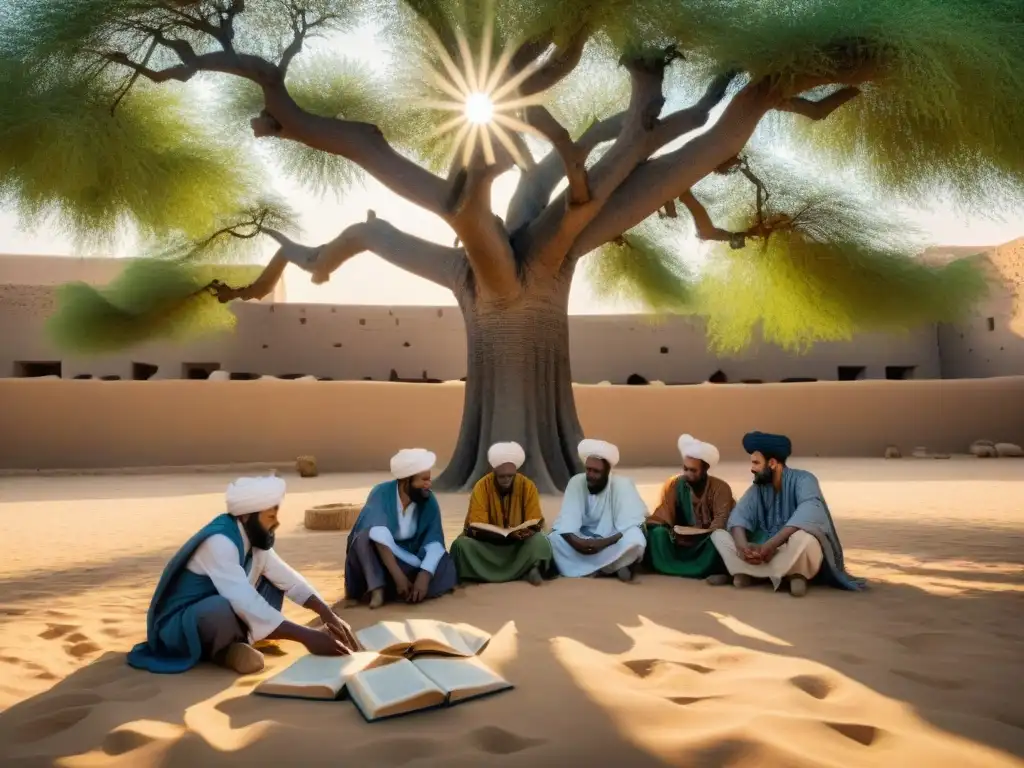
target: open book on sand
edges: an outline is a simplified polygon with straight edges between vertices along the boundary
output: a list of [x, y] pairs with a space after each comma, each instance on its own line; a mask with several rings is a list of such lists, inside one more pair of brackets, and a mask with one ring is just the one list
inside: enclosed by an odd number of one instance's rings
[[703, 529], [695, 527], [683, 526], [676, 525], [673, 528], [674, 533], [679, 536], [693, 536], [710, 535], [711, 531], [707, 529]]
[[255, 687], [253, 692], [262, 695], [327, 700], [332, 700], [340, 698], [350, 680], [358, 673], [402, 661], [400, 657], [383, 655], [373, 652], [359, 652], [346, 656], [323, 656], [307, 655], [300, 658], [280, 672], [265, 680]]
[[426, 619], [409, 619], [401, 622], [383, 621], [358, 631], [356, 636], [364, 650], [392, 656], [411, 656], [424, 653], [430, 653], [461, 657], [471, 657], [480, 653], [490, 641], [491, 635], [467, 624], [454, 624]]
[[436, 658], [411, 659], [397, 658], [394, 663], [364, 670], [351, 677], [347, 685], [348, 694], [366, 721], [372, 721], [438, 707], [447, 706], [512, 688], [512, 684], [476, 658]]
[[507, 537], [513, 533], [523, 530], [533, 528], [540, 525], [541, 521], [538, 519], [533, 519], [525, 522], [517, 526], [506, 528], [485, 523], [474, 522], [470, 523], [470, 527], [479, 530], [488, 532], [503, 537]]

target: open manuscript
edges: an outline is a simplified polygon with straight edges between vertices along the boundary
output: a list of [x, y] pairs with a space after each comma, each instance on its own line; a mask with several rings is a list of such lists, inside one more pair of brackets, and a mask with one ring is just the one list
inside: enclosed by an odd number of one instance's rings
[[252, 692], [262, 695], [327, 700], [349, 697], [366, 720], [371, 721], [452, 704], [512, 688], [512, 684], [475, 657], [489, 642], [491, 635], [468, 625], [411, 619], [404, 622], [381, 622], [355, 634], [365, 650], [341, 657], [303, 656], [282, 671], [260, 683]]
[[506, 538], [519, 531], [533, 528], [539, 526], [541, 522], [538, 518], [533, 520], [528, 520], [517, 526], [506, 528], [485, 523], [474, 522], [469, 524], [471, 528], [487, 532], [497, 536]]
[[697, 536], [710, 535], [711, 530], [694, 527], [676, 525], [673, 528], [674, 533], [679, 536]]

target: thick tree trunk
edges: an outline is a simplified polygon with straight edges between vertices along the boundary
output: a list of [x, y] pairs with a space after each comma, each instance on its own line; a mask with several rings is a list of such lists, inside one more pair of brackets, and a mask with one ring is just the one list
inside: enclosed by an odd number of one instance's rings
[[576, 451], [583, 434], [576, 414], [569, 357], [568, 296], [572, 268], [568, 267], [560, 277], [524, 287], [523, 298], [512, 306], [484, 306], [470, 289], [458, 297], [466, 325], [468, 353], [468, 365], [462, 425], [452, 460], [433, 484], [438, 491], [470, 491], [474, 483], [492, 469], [486, 459], [489, 447], [496, 442], [515, 441], [525, 449], [526, 462], [521, 471], [535, 482], [541, 493], [562, 493], [570, 477], [582, 469]]

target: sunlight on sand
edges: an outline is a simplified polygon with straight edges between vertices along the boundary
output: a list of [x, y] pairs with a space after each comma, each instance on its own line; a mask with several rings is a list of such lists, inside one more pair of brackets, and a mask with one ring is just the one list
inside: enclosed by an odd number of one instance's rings
[[733, 616], [724, 615], [719, 613], [709, 611], [706, 613], [716, 619], [720, 624], [738, 635], [768, 643], [785, 647], [791, 647], [791, 643], [780, 639], [773, 636], [747, 624], [737, 619]]
[[637, 627], [619, 627], [634, 643], [626, 653], [606, 654], [565, 636], [553, 639], [553, 652], [580, 687], [602, 706], [625, 738], [667, 762], [677, 762], [685, 753], [688, 765], [831, 766], [926, 765], [930, 768], [972, 766], [1011, 766], [1017, 764], [1003, 755], [939, 731], [918, 718], [908, 706], [883, 696], [828, 667], [803, 659], [754, 651], [666, 628], [640, 616]]

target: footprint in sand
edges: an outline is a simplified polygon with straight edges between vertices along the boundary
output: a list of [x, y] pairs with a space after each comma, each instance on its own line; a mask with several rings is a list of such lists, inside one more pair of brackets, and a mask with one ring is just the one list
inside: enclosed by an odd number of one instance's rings
[[864, 746], [870, 746], [884, 733], [872, 725], [832, 722], [825, 722], [824, 725], [839, 733], [845, 737]]
[[77, 691], [43, 698], [17, 713], [24, 718], [19, 726], [11, 731], [15, 733], [14, 741], [18, 743], [28, 743], [51, 737], [69, 729], [89, 716], [96, 704], [103, 701], [102, 697], [92, 691]]
[[28, 613], [27, 609], [4, 608], [0, 608], [0, 616], [9, 617], [20, 617], [24, 616]]
[[47, 624], [48, 628], [38, 635], [39, 639], [50, 640], [61, 638], [78, 629], [77, 625], [53, 624]]
[[814, 675], [800, 675], [790, 679], [789, 682], [797, 688], [816, 699], [824, 701], [834, 689], [833, 684], [828, 680], [822, 677]]
[[109, 732], [102, 742], [101, 749], [109, 756], [119, 756], [143, 747], [155, 740], [154, 738], [129, 728], [122, 728]]
[[672, 661], [661, 659], [642, 659], [623, 662], [623, 666], [631, 673], [642, 679], [651, 676], [659, 666], [676, 667], [682, 667], [701, 674], [707, 674], [713, 672], [713, 669], [697, 664]]
[[485, 726], [471, 731], [468, 735], [468, 739], [483, 752], [493, 755], [507, 755], [523, 751], [546, 743], [547, 739], [528, 738], [516, 734], [497, 726]]
[[967, 683], [961, 680], [945, 679], [919, 673], [908, 670], [894, 669], [890, 669], [891, 673], [911, 681], [927, 687], [939, 690], [960, 690], [966, 687]]
[[866, 663], [866, 659], [857, 655], [848, 653], [839, 653], [838, 658], [842, 661], [849, 664], [858, 665]]
[[688, 706], [696, 703], [713, 699], [718, 697], [711, 696], [709, 697], [671, 697], [667, 699], [670, 702], [682, 706]]
[[912, 652], [932, 652], [947, 649], [951, 650], [957, 645], [956, 639], [952, 633], [944, 632], [922, 632], [902, 636], [895, 638], [896, 642]]

